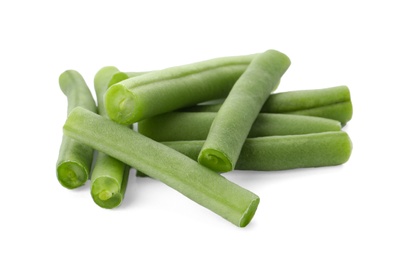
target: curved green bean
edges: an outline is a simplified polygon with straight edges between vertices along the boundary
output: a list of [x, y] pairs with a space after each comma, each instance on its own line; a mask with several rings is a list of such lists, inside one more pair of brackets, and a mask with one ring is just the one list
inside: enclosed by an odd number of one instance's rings
[[[162, 142], [167, 141], [202, 140], [206, 139], [212, 123], [216, 115], [215, 112], [171, 112], [143, 120], [138, 123], [138, 131], [142, 134], [154, 140]], [[318, 117], [284, 114], [275, 114], [263, 113], [258, 115], [252, 126], [248, 135], [249, 138], [257, 137], [279, 135], [292, 135], [341, 130], [341, 125], [339, 121]]]
[[[238, 160], [236, 164], [236, 170], [274, 171], [291, 169], [340, 165], [348, 161], [350, 157], [352, 149], [352, 143], [347, 133], [343, 131], [329, 131], [331, 132], [314, 133], [310, 134], [248, 138], [244, 144]], [[203, 139], [194, 141], [184, 141], [164, 142], [162, 143], [180, 152], [193, 159], [197, 157], [204, 143]]]
[[155, 71], [122, 81], [110, 87], [105, 95], [105, 107], [110, 118], [115, 121], [122, 124], [131, 124], [146, 118], [209, 100], [227, 96], [233, 85], [245, 70], [255, 55], [248, 55], [244, 56], [228, 57], [214, 59]]
[[232, 223], [240, 227], [246, 226], [252, 219], [259, 203], [259, 197], [253, 193], [231, 182], [222, 176], [199, 164], [194, 160], [162, 144], [140, 134], [127, 127], [114, 122], [82, 108], [76, 108], [70, 114], [64, 125], [64, 134], [109, 155], [162, 182], [178, 191], [199, 204], [218, 214]]
[[[96, 160], [91, 177], [91, 195], [95, 203], [101, 207], [110, 209], [118, 206], [122, 203], [127, 185], [130, 167], [122, 162], [101, 152], [98, 152]], [[97, 72], [94, 79], [94, 85], [98, 103], [98, 111], [101, 116], [107, 117], [106, 111], [104, 107], [103, 96], [109, 85], [128, 78], [126, 74], [119, 71], [116, 67], [108, 66], [109, 67], [104, 67]]]
[[198, 162], [203, 165], [215, 171], [224, 172], [233, 170], [238, 159], [241, 149], [260, 110], [271, 93], [278, 85], [282, 76], [288, 68], [290, 64], [289, 58], [284, 54], [275, 50], [269, 50], [256, 56], [235, 84], [219, 110], [212, 124], [206, 140], [198, 157]]
[[[73, 189], [83, 185], [89, 177], [93, 155], [93, 149], [90, 147], [80, 143], [64, 135], [60, 147], [58, 158], [56, 165], [57, 178], [61, 185], [69, 189]], [[68, 114], [76, 107], [80, 106], [91, 111], [96, 112], [96, 104], [88, 87], [82, 76], [77, 71], [71, 70], [67, 70], [60, 75], [59, 80], [59, 84], [62, 91], [66, 96], [68, 101]]]
[[[353, 111], [349, 88], [346, 86], [337, 86], [328, 88], [308, 90], [303, 90], [275, 93], [271, 94], [265, 103], [261, 110], [261, 113], [280, 113], [304, 115], [322, 117], [337, 120], [343, 125], [344, 125], [351, 120]], [[182, 109], [182, 111], [189, 112], [217, 112], [223, 103], [218, 104], [210, 105], [199, 105]]]

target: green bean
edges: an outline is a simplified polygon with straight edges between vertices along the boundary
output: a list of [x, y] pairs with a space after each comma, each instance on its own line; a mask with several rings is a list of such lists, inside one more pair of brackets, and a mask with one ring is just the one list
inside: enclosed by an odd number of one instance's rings
[[[110, 209], [119, 206], [123, 200], [128, 180], [130, 167], [122, 162], [102, 152], [98, 152], [95, 164], [92, 172], [91, 181], [91, 195], [95, 203], [101, 207]], [[94, 83], [98, 104], [98, 111], [101, 116], [107, 117], [106, 111], [104, 107], [103, 96], [108, 88], [109, 84], [116, 83], [129, 77], [120, 71], [115, 67], [110, 66], [108, 67], [104, 67], [97, 72], [94, 79]]]
[[[171, 112], [143, 120], [138, 123], [138, 131], [142, 134], [154, 140], [162, 142], [167, 141], [198, 140], [204, 140], [206, 139], [212, 123], [216, 115], [216, 112], [203, 112], [199, 113], [193, 112]], [[339, 121], [324, 118], [308, 116], [283, 114], [275, 114], [263, 113], [258, 115], [247, 137], [255, 137], [279, 135], [291, 135], [341, 130], [341, 125]]]
[[242, 147], [248, 135], [253, 124], [266, 100], [270, 94], [278, 85], [282, 76], [288, 68], [290, 64], [290, 60], [286, 55], [275, 50], [269, 50], [256, 56], [235, 84], [219, 110], [212, 124], [206, 140], [198, 157], [198, 162], [203, 165], [215, 171], [224, 172], [233, 170], [238, 159]]
[[91, 179], [92, 179], [91, 186], [91, 195], [95, 203], [100, 207], [109, 209], [114, 208], [120, 205], [123, 200], [127, 186], [130, 167], [122, 162], [104, 153], [98, 152], [97, 159], [93, 171]]
[[[339, 165], [347, 162], [351, 154], [352, 148], [352, 143], [347, 133], [343, 131], [329, 131], [331, 132], [314, 133], [310, 134], [248, 138], [244, 144], [238, 160], [236, 164], [236, 170], [274, 171], [302, 168], [330, 166]], [[204, 143], [203, 139], [193, 141], [184, 141], [164, 142], [162, 143], [180, 152], [193, 159], [197, 157]]]
[[227, 96], [233, 85], [245, 70], [255, 55], [246, 55], [248, 56], [225, 57], [169, 68], [163, 70], [155, 71], [122, 81], [110, 87], [105, 95], [105, 107], [110, 118], [115, 121], [122, 124], [131, 124], [146, 118], [209, 100]]
[[132, 78], [138, 76], [149, 73], [149, 71], [145, 71], [147, 72], [124, 72], [126, 76], [127, 74], [128, 78]]
[[[73, 189], [83, 185], [89, 177], [93, 155], [93, 149], [90, 147], [82, 144], [64, 135], [61, 143], [57, 162], [56, 164], [57, 178], [61, 185], [69, 189]], [[66, 95], [68, 102], [68, 106], [67, 113], [69, 114], [72, 109], [78, 106], [80, 106], [94, 112], [96, 111], [96, 104], [88, 87], [82, 76], [77, 71], [71, 70], [67, 70], [60, 75], [59, 80], [60, 90]]]
[[239, 186], [182, 154], [158, 142], [152, 140], [136, 132], [129, 128], [81, 108], [76, 108], [70, 114], [64, 125], [64, 134], [86, 144], [123, 162], [155, 179], [159, 180], [183, 194], [192, 200], [214, 212], [239, 227], [244, 227], [249, 223], [254, 215], [259, 203], [259, 197], [253, 193]]
[[127, 74], [124, 73], [119, 71], [116, 67], [112, 66], [106, 66], [108, 67], [104, 67], [98, 71], [94, 78], [94, 85], [96, 93], [98, 106], [98, 114], [102, 115], [103, 116], [108, 117], [106, 112], [104, 100], [104, 95], [108, 88], [112, 85], [129, 78]]
[[[352, 104], [350, 96], [350, 92], [347, 86], [337, 86], [323, 89], [304, 90], [274, 93], [270, 95], [261, 110], [262, 113], [282, 113], [304, 115], [322, 117], [340, 121], [342, 125], [346, 125], [347, 122], [351, 120], [353, 111]], [[217, 112], [223, 103], [218, 104], [210, 105], [199, 105], [182, 109], [182, 111], [191, 112]]]
[[263, 110], [274, 111], [274, 113], [281, 113], [302, 114], [312, 116], [317, 116], [331, 118], [340, 121], [344, 126], [352, 117], [352, 105], [350, 96], [350, 92], [347, 86], [341, 86], [337, 87], [315, 90], [305, 90], [288, 92], [283, 95], [280, 93], [274, 95], [272, 99], [268, 100], [265, 104]]

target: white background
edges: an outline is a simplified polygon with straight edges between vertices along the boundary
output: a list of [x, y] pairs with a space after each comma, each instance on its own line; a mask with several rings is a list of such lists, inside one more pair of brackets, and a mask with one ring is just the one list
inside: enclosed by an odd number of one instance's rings
[[[0, 226], [0, 259], [161, 259], [242, 259], [397, 259], [397, 173], [396, 130], [397, 44], [396, 35], [397, 11], [390, 1], [158, 1], [1, 1], [0, 6], [0, 70], [1, 80], [0, 107], [1, 111]], [[344, 129], [352, 139], [354, 147], [350, 160], [342, 166], [272, 172], [236, 172], [225, 174], [227, 178], [260, 195], [261, 202], [253, 221], [245, 228], [239, 228], [155, 180], [131, 177], [123, 206], [113, 210], [100, 209], [89, 196], [89, 183], [76, 190], [67, 190], [57, 182], [55, 168], [66, 112], [67, 101], [58, 86], [58, 77], [64, 70], [73, 69], [81, 73], [93, 91], [94, 74], [104, 66], [113, 65], [124, 71], [141, 71], [159, 69], [223, 56], [247, 54], [264, 51], [271, 48], [283, 51], [293, 63], [283, 78], [278, 91], [322, 88], [343, 85], [350, 87], [354, 110], [353, 118]]]

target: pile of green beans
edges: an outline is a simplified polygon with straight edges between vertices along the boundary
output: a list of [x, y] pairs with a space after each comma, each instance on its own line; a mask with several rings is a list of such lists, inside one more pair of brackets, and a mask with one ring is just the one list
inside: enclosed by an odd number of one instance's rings
[[283, 75], [291, 65], [288, 56], [274, 49], [262, 53], [225, 57], [147, 72], [123, 72], [112, 66], [103, 67], [95, 74], [94, 83], [96, 103], [83, 77], [75, 70], [67, 70], [59, 76], [59, 85], [68, 100], [67, 116], [63, 129], [63, 136], [56, 165], [57, 178], [61, 185], [69, 189], [75, 189], [90, 181], [90, 190], [93, 201], [102, 208], [111, 209], [121, 205], [126, 193], [131, 168], [135, 169], [138, 176], [148, 176], [159, 181], [239, 227], [247, 226], [254, 216], [260, 201], [260, 196], [226, 179], [227, 173], [236, 169], [242, 171], [281, 171], [300, 168], [337, 166], [348, 162], [352, 151], [352, 141], [343, 127], [352, 119], [353, 109], [348, 87], [344, 86], [284, 92], [275, 92], [280, 88]]

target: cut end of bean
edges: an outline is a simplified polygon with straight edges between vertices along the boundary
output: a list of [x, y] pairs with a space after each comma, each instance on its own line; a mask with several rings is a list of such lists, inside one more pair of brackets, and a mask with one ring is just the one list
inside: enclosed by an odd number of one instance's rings
[[95, 203], [100, 207], [109, 209], [114, 208], [120, 205], [122, 201], [123, 197], [118, 187], [119, 187], [116, 180], [112, 178], [106, 177], [98, 177], [91, 185], [91, 195]]
[[116, 85], [111, 86], [105, 94], [105, 108], [110, 119], [121, 124], [125, 124], [126, 125], [134, 123], [133, 120], [133, 114], [135, 113], [134, 108], [134, 103], [135, 103], [133, 94], [125, 87], [119, 84], [114, 84]]
[[212, 149], [203, 149], [200, 153], [198, 158], [198, 162], [202, 165], [217, 172], [227, 172], [233, 170], [233, 166], [229, 158], [224, 154], [216, 150]]
[[257, 198], [253, 200], [241, 218], [239, 223], [239, 227], [244, 227], [248, 225], [254, 216], [260, 201], [260, 199], [258, 196]]
[[61, 185], [69, 189], [73, 189], [81, 186], [84, 185], [88, 178], [88, 174], [85, 170], [84, 167], [79, 164], [75, 162], [69, 161], [61, 163], [57, 166], [57, 178]]
[[105, 201], [111, 198], [112, 197], [112, 193], [111, 192], [107, 190], [105, 190], [101, 191], [98, 195], [98, 198], [103, 201]]

